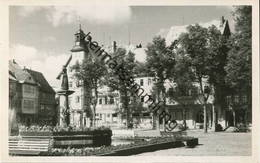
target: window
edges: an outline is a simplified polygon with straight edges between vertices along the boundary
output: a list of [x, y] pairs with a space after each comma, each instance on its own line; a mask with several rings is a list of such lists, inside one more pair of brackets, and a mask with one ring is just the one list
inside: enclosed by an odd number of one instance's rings
[[192, 90], [190, 88], [188, 91], [188, 96], [191, 96], [192, 94]]
[[146, 117], [150, 116], [150, 114], [148, 113], [143, 113], [143, 116]]
[[23, 107], [25, 109], [26, 109], [30, 110], [34, 108], [34, 101], [32, 100], [24, 100]]
[[107, 118], [110, 118], [110, 114], [107, 114]]
[[234, 101], [235, 103], [239, 103], [239, 96], [237, 95], [235, 96], [234, 97]]
[[74, 41], [79, 42], [80, 40], [80, 35], [76, 35], [76, 40]]
[[152, 84], [151, 83], [151, 79], [149, 77], [148, 81], [148, 85]]
[[24, 93], [29, 94], [34, 94], [35, 90], [35, 87], [30, 85], [24, 85], [23, 89], [24, 87]]
[[107, 104], [108, 100], [107, 101], [107, 96], [105, 96], [105, 104]]
[[80, 85], [80, 83], [78, 79], [76, 82], [76, 86], [79, 87]]
[[102, 98], [99, 98], [99, 104], [102, 104]]
[[112, 96], [110, 99], [110, 104], [114, 104], [114, 98]]
[[76, 96], [76, 102], [79, 103], [80, 101], [80, 96]]
[[243, 95], [242, 98], [242, 103], [247, 103], [247, 96]]
[[230, 105], [232, 101], [231, 100], [231, 96], [227, 96], [226, 98], [226, 102], [229, 106]]
[[44, 105], [41, 105], [40, 110], [44, 110]]
[[140, 79], [140, 86], [143, 86], [143, 79]]

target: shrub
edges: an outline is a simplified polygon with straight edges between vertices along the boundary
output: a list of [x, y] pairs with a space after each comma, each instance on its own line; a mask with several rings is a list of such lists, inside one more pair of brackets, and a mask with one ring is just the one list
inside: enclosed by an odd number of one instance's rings
[[248, 132], [249, 130], [248, 126], [245, 124], [241, 123], [237, 125], [238, 131], [239, 132]]
[[221, 124], [217, 124], [215, 130], [217, 132], [223, 131], [223, 126], [222, 128]]
[[51, 126], [43, 125], [44, 126], [37, 125], [33, 125], [29, 126], [29, 127], [24, 125], [20, 125], [19, 128], [19, 132], [55, 132], [69, 132], [86, 131], [92, 131], [96, 133], [102, 132], [105, 131], [110, 132], [111, 130], [110, 128], [102, 126], [97, 128], [93, 128], [85, 127], [82, 128], [74, 126], [63, 127], [59, 126]]

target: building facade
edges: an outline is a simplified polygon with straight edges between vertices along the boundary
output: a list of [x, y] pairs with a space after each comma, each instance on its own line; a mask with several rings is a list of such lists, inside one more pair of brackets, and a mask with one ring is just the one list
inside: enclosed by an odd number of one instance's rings
[[[112, 126], [117, 124], [123, 125], [126, 119], [124, 114], [119, 111], [122, 106], [122, 102], [120, 100], [120, 94], [117, 92], [111, 92], [107, 86], [103, 86], [98, 89], [99, 94], [98, 95], [95, 118], [98, 126], [105, 125]], [[202, 103], [198, 97], [196, 98], [193, 97], [180, 102], [180, 100], [172, 100], [166, 97], [166, 109], [173, 118], [179, 123], [183, 123], [184, 118], [188, 128], [202, 128], [204, 119]], [[82, 124], [85, 126], [89, 126], [89, 116], [84, 115], [84, 109], [91, 106], [91, 101], [88, 101], [88, 96], [91, 96], [92, 90], [86, 90], [80, 81], [79, 81], [73, 76], [74, 72], [69, 70], [68, 74], [69, 78], [69, 88], [76, 92], [69, 97], [70, 109], [72, 110], [71, 119], [72, 124], [78, 126]], [[214, 128], [215, 124], [219, 124], [224, 128], [236, 124], [233, 122], [241, 119], [241, 115], [234, 118], [234, 113], [230, 112], [228, 103], [226, 108], [215, 107], [213, 104], [214, 98], [211, 93], [207, 102], [207, 120], [209, 128]], [[88, 39], [83, 31], [80, 28], [75, 34], [75, 44], [71, 50], [71, 60], [68, 67], [71, 67], [77, 63], [82, 63], [83, 59], [88, 59], [91, 54], [89, 49], [87, 49]], [[144, 102], [143, 98], [138, 99], [141, 104], [141, 111], [133, 106], [134, 102], [131, 101], [136, 100], [130, 96], [130, 106], [134, 108], [130, 116], [137, 127], [147, 126], [151, 127], [152, 115], [148, 110], [148, 104]], [[135, 82], [143, 89], [146, 94], [151, 95], [154, 84], [154, 78], [147, 76], [140, 76], [135, 78]], [[231, 35], [228, 21], [222, 16], [218, 27], [224, 37], [228, 37]], [[168, 91], [176, 86], [176, 84], [166, 80], [165, 85], [166, 90]], [[111, 49], [105, 50], [110, 53], [116, 50], [115, 42], [110, 48]], [[199, 95], [200, 91], [198, 83], [194, 83], [194, 85], [197, 89], [196, 94]], [[206, 82], [203, 82], [203, 87], [207, 86]], [[239, 110], [235, 111], [240, 115]]]
[[9, 97], [9, 115], [10, 121], [15, 122], [16, 127], [19, 124], [28, 125], [37, 124], [41, 125], [46, 124], [52, 124], [53, 126], [53, 121], [55, 121], [56, 104], [55, 99], [55, 93], [46, 80], [43, 75], [39, 72], [20, 67], [14, 60], [9, 61], [9, 88], [10, 92]]

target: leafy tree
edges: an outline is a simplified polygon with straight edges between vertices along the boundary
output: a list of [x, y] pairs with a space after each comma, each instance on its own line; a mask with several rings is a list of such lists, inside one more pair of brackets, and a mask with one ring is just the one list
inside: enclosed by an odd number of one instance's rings
[[134, 78], [134, 69], [136, 65], [135, 60], [135, 54], [130, 51], [128, 54], [126, 50], [122, 48], [118, 48], [114, 54], [111, 55], [113, 55], [113, 59], [117, 64], [117, 68], [111, 70], [108, 75], [107, 82], [108, 86], [114, 90], [115, 90], [119, 91], [120, 95], [120, 99], [122, 102], [122, 108], [121, 112], [126, 114], [126, 124], [129, 129], [130, 126], [131, 118], [130, 116], [132, 111], [130, 105], [129, 107], [130, 99], [130, 95], [133, 94], [131, 87], [131, 85], [129, 85], [129, 80]]
[[241, 7], [236, 7], [234, 12], [233, 14], [235, 18], [235, 33], [233, 36], [231, 44], [232, 49], [231, 50], [228, 56], [228, 62], [226, 68], [227, 73], [227, 77], [226, 80], [230, 83], [231, 87], [239, 90], [240, 89], [244, 89], [250, 92], [251, 92], [251, 84], [252, 80], [251, 71], [251, 67], [252, 45], [252, 21], [251, 23], [252, 17], [252, 10], [251, 6], [243, 6]]
[[[84, 99], [87, 100], [88, 106], [87, 108], [84, 108], [84, 112], [90, 115], [91, 117], [91, 126], [96, 127], [95, 118], [97, 101], [98, 99], [98, 87], [102, 86], [104, 83], [105, 76], [107, 73], [107, 69], [104, 64], [101, 60], [90, 53], [89, 52], [90, 55], [86, 58], [84, 59], [82, 63], [76, 62], [75, 66], [70, 67], [74, 70], [74, 75], [78, 81], [82, 81], [83, 86], [85, 95], [88, 96]], [[90, 106], [91, 104], [92, 108], [91, 110]]]
[[[221, 34], [220, 30], [214, 25], [213, 25], [208, 28], [208, 62], [207, 60], [208, 74], [209, 79], [208, 81], [212, 87], [212, 90], [214, 97], [213, 107], [217, 107], [224, 108], [225, 106], [225, 98], [228, 92], [229, 92], [229, 88], [226, 82], [225, 83], [226, 72], [224, 67], [226, 66], [227, 62], [227, 56], [230, 48], [229, 47], [229, 35]], [[215, 111], [213, 108], [213, 126], [214, 128], [216, 124], [216, 120]]]
[[195, 80], [193, 71], [192, 70], [190, 65], [191, 63], [191, 58], [187, 55], [184, 54], [183, 51], [179, 50], [175, 58], [176, 62], [173, 74], [170, 80], [174, 82], [174, 85], [168, 90], [167, 95], [171, 101], [174, 101], [183, 106], [183, 120], [184, 128], [186, 128], [186, 111], [188, 104], [192, 103], [195, 101], [197, 93], [196, 90], [197, 89], [194, 85], [194, 80]]
[[235, 8], [233, 14], [235, 22], [235, 32], [231, 39], [231, 49], [227, 59], [227, 64], [225, 68], [227, 74], [225, 79], [227, 83], [228, 83], [232, 90], [232, 94], [246, 94], [248, 98], [248, 109], [251, 109], [251, 104], [252, 82], [252, 6], [240, 6]]
[[[155, 78], [155, 82], [154, 86], [153, 91], [158, 102], [159, 101], [163, 101], [164, 105], [163, 107], [165, 108], [166, 102], [166, 90], [164, 86], [165, 81], [171, 77], [171, 74], [173, 70], [174, 64], [174, 57], [171, 50], [169, 50], [170, 48], [166, 46], [166, 44], [165, 39], [160, 36], [156, 36], [151, 43], [148, 44], [146, 52], [147, 54], [147, 66], [150, 71], [150, 74]], [[153, 119], [153, 126], [159, 128], [158, 117], [157, 113], [153, 113], [154, 118]], [[156, 119], [157, 121], [157, 126], [156, 123]]]
[[199, 88], [201, 93], [202, 99], [201, 101], [204, 109], [204, 132], [207, 132], [207, 110], [206, 106], [209, 95], [209, 87], [204, 87], [204, 81], [207, 85], [208, 81], [208, 69], [209, 71], [208, 62], [209, 58], [208, 47], [208, 33], [207, 28], [201, 27], [201, 26], [197, 24], [195, 25], [191, 25], [187, 27], [187, 32], [182, 34], [179, 38], [179, 42], [184, 52], [185, 53], [190, 57], [191, 61], [191, 66], [195, 76], [195, 81], [199, 84]]
[[137, 76], [151, 76], [153, 73], [152, 74], [148, 67], [146, 63], [144, 63], [136, 61], [136, 67], [134, 69], [134, 74]]

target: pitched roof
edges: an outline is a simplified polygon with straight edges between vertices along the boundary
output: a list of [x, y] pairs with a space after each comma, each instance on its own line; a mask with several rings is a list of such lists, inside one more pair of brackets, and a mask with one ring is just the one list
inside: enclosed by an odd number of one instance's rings
[[9, 69], [9, 80], [17, 81], [16, 77]]
[[35, 81], [39, 84], [40, 90], [40, 91], [50, 93], [55, 93], [55, 92], [51, 86], [50, 86], [48, 82], [45, 78], [43, 74], [40, 72], [28, 69], [24, 69], [30, 74], [31, 74]]
[[223, 19], [223, 24], [220, 24], [219, 29], [220, 30], [222, 35], [226, 36], [230, 36], [231, 34], [229, 26], [228, 20], [227, 20], [223, 18], [224, 20]]
[[15, 76], [17, 81], [21, 83], [25, 83], [36, 84], [36, 82], [35, 82], [30, 74], [22, 69], [16, 62], [12, 60], [12, 62], [10, 59], [9, 64], [9, 71]]

